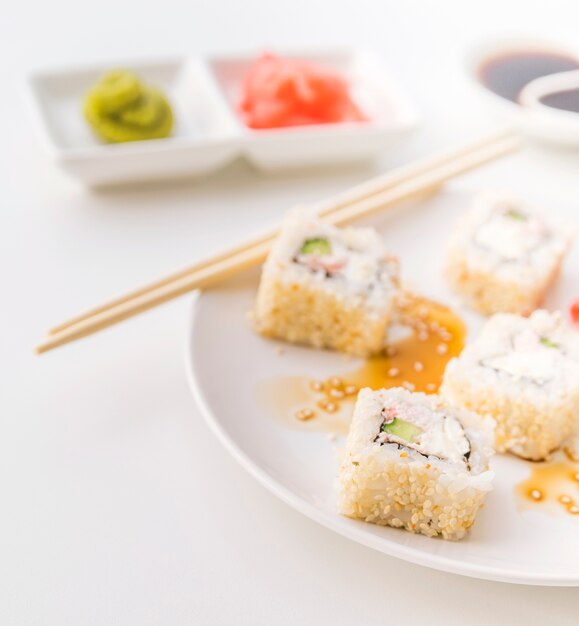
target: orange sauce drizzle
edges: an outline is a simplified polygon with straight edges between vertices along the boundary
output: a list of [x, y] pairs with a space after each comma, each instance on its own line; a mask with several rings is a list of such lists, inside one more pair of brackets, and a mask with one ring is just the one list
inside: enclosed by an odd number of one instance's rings
[[[408, 335], [389, 344], [383, 354], [364, 361], [362, 365], [343, 375], [330, 375], [323, 380], [316, 380], [303, 376], [284, 376], [264, 381], [258, 387], [258, 398], [270, 415], [274, 416], [288, 427], [301, 430], [347, 435], [353, 407], [359, 388], [366, 387], [376, 389], [402, 386], [412, 390], [435, 394], [441, 383], [445, 367], [450, 359], [459, 355], [465, 345], [466, 325], [451, 309], [436, 302], [413, 296], [409, 296], [399, 312], [401, 322], [409, 331]], [[566, 449], [567, 459], [553, 462], [530, 463], [531, 475], [515, 487], [516, 493], [526, 504], [556, 506], [562, 511], [579, 517], [579, 458]]]
[[375, 389], [402, 386], [411, 390], [435, 393], [439, 388], [446, 365], [451, 358], [459, 355], [464, 347], [466, 328], [462, 320], [447, 307], [429, 300], [414, 297], [408, 299], [400, 312], [401, 322], [411, 330], [410, 335], [388, 346], [385, 354], [368, 360], [361, 367], [345, 376], [347, 381], [360, 387], [366, 386]]
[[390, 344], [382, 355], [368, 359], [359, 367], [339, 376], [331, 375], [323, 380], [313, 380], [304, 376], [280, 377], [266, 381], [258, 386], [258, 396], [267, 411], [290, 427], [308, 431], [322, 431], [339, 434], [347, 434], [353, 406], [358, 390], [363, 387], [375, 389], [402, 386], [412, 390], [434, 393], [438, 390], [446, 364], [453, 357], [458, 355], [464, 346], [466, 328], [462, 320], [447, 307], [433, 301], [408, 295], [399, 312], [400, 323], [409, 330], [408, 335]]
[[579, 460], [568, 455], [568, 459], [549, 462], [531, 463], [531, 475], [516, 486], [516, 492], [521, 500], [527, 504], [538, 504], [547, 505], [551, 508], [555, 507], [571, 515], [579, 515]]

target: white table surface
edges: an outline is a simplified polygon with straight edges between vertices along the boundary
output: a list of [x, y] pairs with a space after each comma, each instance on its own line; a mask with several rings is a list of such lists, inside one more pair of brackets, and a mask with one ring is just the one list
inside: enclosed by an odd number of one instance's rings
[[[440, 573], [386, 557], [325, 530], [275, 499], [235, 464], [203, 423], [187, 388], [183, 364], [184, 340], [190, 308], [186, 297], [93, 338], [36, 359], [30, 350], [47, 326], [237, 240], [279, 217], [292, 203], [320, 198], [374, 174], [375, 168], [359, 167], [261, 177], [242, 162], [201, 183], [185, 182], [103, 193], [89, 193], [59, 172], [42, 151], [19, 91], [26, 69], [123, 58], [293, 45], [362, 44], [382, 54], [422, 109], [425, 122], [404, 148], [383, 158], [382, 170], [479, 132], [493, 123], [461, 75], [461, 51], [471, 42], [494, 33], [531, 33], [576, 40], [579, 6], [574, 0], [533, 2], [481, 1], [396, 2], [323, 0], [166, 0], [160, 3], [19, 0], [3, 8], [0, 23], [0, 83], [2, 110], [0, 141], [0, 268], [2, 336], [0, 347], [0, 506], [0, 624], [7, 626], [177, 625], [394, 624], [404, 621], [437, 624], [578, 624], [579, 590], [528, 587], [486, 582]], [[473, 183], [505, 186], [568, 202], [579, 202], [579, 157], [571, 152], [535, 149], [470, 176]]]

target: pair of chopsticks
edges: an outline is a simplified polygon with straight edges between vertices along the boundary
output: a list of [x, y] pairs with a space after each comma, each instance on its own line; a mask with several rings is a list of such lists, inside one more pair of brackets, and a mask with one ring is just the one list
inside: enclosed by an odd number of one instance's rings
[[[319, 216], [336, 225], [344, 225], [410, 199], [435, 192], [448, 180], [516, 150], [520, 145], [520, 140], [511, 130], [498, 132], [449, 151], [429, 157], [379, 176], [315, 206]], [[95, 333], [191, 291], [205, 288], [264, 261], [279, 230], [275, 229], [144, 287], [89, 311], [49, 330], [48, 338], [36, 348], [36, 353], [40, 354]]]

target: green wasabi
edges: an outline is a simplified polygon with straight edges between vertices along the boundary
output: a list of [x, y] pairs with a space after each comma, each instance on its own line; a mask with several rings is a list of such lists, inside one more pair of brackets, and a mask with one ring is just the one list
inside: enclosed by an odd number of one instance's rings
[[91, 127], [103, 140], [113, 143], [118, 143], [169, 137], [173, 127], [173, 113], [170, 105], [160, 90], [143, 84], [133, 73], [123, 70], [115, 70], [103, 76], [99, 81], [87, 94], [84, 101], [84, 116]]
[[312, 238], [305, 241], [300, 249], [300, 254], [309, 255], [307, 254], [328, 255], [331, 253], [331, 247], [329, 241], [325, 238]]
[[409, 422], [395, 417], [390, 423], [384, 423], [381, 427], [381, 431], [399, 438], [410, 443], [415, 443], [417, 438], [422, 431], [420, 428]]

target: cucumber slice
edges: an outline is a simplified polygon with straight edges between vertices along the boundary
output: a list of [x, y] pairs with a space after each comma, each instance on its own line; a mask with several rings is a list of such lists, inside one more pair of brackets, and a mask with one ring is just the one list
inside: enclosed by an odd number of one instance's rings
[[396, 418], [392, 422], [383, 424], [381, 428], [381, 431], [394, 436], [410, 443], [415, 443], [417, 437], [421, 434], [422, 429], [407, 421]]
[[515, 209], [510, 209], [505, 212], [505, 216], [506, 216], [514, 220], [521, 221], [527, 221], [527, 216], [523, 213]]
[[553, 341], [547, 337], [541, 337], [540, 340], [541, 344], [549, 348], [558, 348], [559, 344]]
[[329, 241], [325, 238], [313, 238], [305, 240], [300, 249], [299, 253], [306, 255], [312, 254], [323, 255], [329, 255], [331, 252], [331, 247]]

